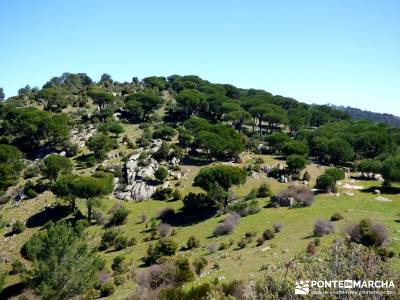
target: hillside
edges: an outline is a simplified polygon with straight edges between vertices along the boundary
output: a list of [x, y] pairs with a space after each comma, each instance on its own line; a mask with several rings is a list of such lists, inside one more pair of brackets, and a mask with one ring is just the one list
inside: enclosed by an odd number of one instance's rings
[[400, 249], [399, 231], [400, 191], [400, 128], [357, 119], [339, 109], [321, 105], [307, 105], [292, 98], [275, 95], [263, 90], [243, 89], [227, 84], [212, 83], [195, 75], [161, 77], [155, 76], [123, 82], [116, 82], [106, 73], [97, 82], [85, 74], [66, 73], [51, 79], [41, 88], [26, 87], [0, 104], [0, 232], [2, 239], [0, 246], [0, 299], [200, 299], [293, 299], [296, 280], [350, 279], [393, 280], [396, 286], [389, 293], [399, 293]]
[[350, 115], [352, 118], [360, 120], [368, 120], [372, 122], [376, 122], [389, 124], [398, 127], [400, 126], [400, 117], [391, 114], [385, 113], [378, 113], [351, 107], [340, 106], [336, 106], [332, 105], [331, 107], [342, 111]]

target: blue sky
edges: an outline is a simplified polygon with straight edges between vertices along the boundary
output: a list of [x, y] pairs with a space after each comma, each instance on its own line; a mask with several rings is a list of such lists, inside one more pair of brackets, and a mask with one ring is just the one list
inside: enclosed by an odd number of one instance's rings
[[213, 82], [230, 83], [243, 88], [260, 88], [309, 103], [333, 103], [400, 115], [400, 1], [394, 0], [371, 1], [365, 0], [299, 1], [207, 1], [124, 1], [120, 0], [106, 1], [0, 0], [0, 85], [8, 96], [15, 94], [19, 88], [28, 84], [41, 87], [48, 79], [64, 72], [85, 72], [97, 81], [103, 72], [111, 74], [116, 81], [130, 80], [134, 76], [141, 78], [151, 75], [195, 74]]

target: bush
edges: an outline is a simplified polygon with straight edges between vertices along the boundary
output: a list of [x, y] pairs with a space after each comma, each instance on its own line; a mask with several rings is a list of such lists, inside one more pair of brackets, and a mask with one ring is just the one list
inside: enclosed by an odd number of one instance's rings
[[240, 249], [242, 249], [246, 247], [247, 247], [247, 245], [253, 241], [253, 238], [251, 237], [244, 237], [246, 238], [242, 238], [238, 243], [239, 244], [237, 244]]
[[258, 206], [258, 201], [255, 199], [250, 201], [243, 200], [238, 202], [233, 205], [230, 206], [229, 209], [243, 217], [254, 214], [258, 213], [260, 210], [260, 208]]
[[187, 245], [187, 249], [191, 249], [200, 247], [200, 239], [195, 236], [191, 236], [188, 238]]
[[263, 184], [262, 183], [258, 189], [257, 193], [257, 197], [261, 198], [268, 197], [269, 197], [271, 193], [270, 186], [268, 184], [264, 183]]
[[286, 200], [293, 198], [296, 206], [302, 206], [306, 207], [311, 206], [311, 205], [314, 201], [314, 195], [313, 191], [312, 191], [306, 187], [300, 186], [289, 186], [289, 188], [280, 192], [275, 198], [275, 196], [271, 198], [271, 205], [274, 207], [285, 206], [289, 206], [290, 202]]
[[174, 201], [177, 201], [181, 199], [182, 197], [182, 196], [181, 192], [177, 189], [176, 188], [173, 192], [172, 197]]
[[320, 238], [316, 237], [318, 238], [315, 238], [313, 242], [315, 246], [319, 246], [321, 242]]
[[167, 200], [171, 198], [173, 194], [173, 189], [169, 187], [165, 188], [157, 188], [156, 192], [154, 193], [152, 197], [155, 199], [165, 201], [163, 200]]
[[119, 207], [121, 208], [116, 209], [113, 213], [108, 224], [110, 226], [117, 226], [126, 223], [127, 218], [130, 212], [129, 211], [129, 210], [123, 207]]
[[316, 187], [321, 190], [328, 193], [332, 192], [336, 192], [336, 184], [334, 179], [332, 176], [325, 174], [318, 176], [316, 183]]
[[257, 238], [256, 242], [257, 246], [260, 246], [264, 244], [265, 243], [265, 239], [264, 236], [261, 236]]
[[340, 180], [346, 179], [345, 178], [345, 173], [343, 169], [339, 168], [330, 168], [325, 171], [325, 174], [331, 176], [334, 180], [336, 182]]
[[113, 229], [109, 229], [104, 232], [101, 238], [101, 243], [100, 248], [104, 250], [109, 248], [114, 245], [115, 245], [115, 242], [118, 236], [119, 234], [120, 236], [120, 231]]
[[351, 241], [369, 247], [373, 246], [378, 247], [382, 246], [388, 238], [388, 234], [386, 229], [383, 225], [379, 224], [375, 224], [369, 219], [363, 219], [358, 224], [354, 224], [348, 227], [346, 230], [350, 237]]
[[10, 275], [21, 274], [26, 272], [27, 270], [27, 268], [23, 262], [20, 261], [22, 260], [16, 259], [11, 265], [11, 270]]
[[24, 224], [22, 221], [18, 220], [16, 221], [12, 224], [12, 231], [14, 234], [18, 234], [23, 232], [26, 228], [25, 222]]
[[266, 229], [263, 233], [263, 236], [265, 240], [270, 240], [274, 238], [275, 236], [274, 232], [270, 229]]
[[27, 179], [28, 179], [39, 176], [40, 172], [40, 168], [36, 165], [31, 165], [33, 166], [29, 166], [24, 172], [24, 178]]
[[175, 272], [175, 282], [179, 284], [192, 281], [195, 279], [195, 275], [192, 268], [192, 265], [188, 257], [183, 256], [179, 256], [175, 259], [174, 264], [176, 269]]
[[311, 175], [306, 171], [303, 175], [303, 181], [310, 181], [311, 179]]
[[129, 267], [125, 260], [126, 259], [124, 256], [118, 255], [120, 256], [116, 256], [113, 260], [111, 267], [115, 274], [122, 274], [127, 272], [129, 268]]
[[129, 245], [129, 241], [127, 237], [121, 234], [120, 236], [119, 234], [115, 240], [115, 249], [117, 250], [121, 250], [128, 247]]
[[281, 223], [275, 223], [274, 222], [273, 227], [275, 233], [279, 233], [282, 229], [283, 228], [283, 224]]
[[293, 154], [287, 157], [287, 161], [288, 169], [292, 172], [296, 174], [297, 174], [306, 167], [307, 163], [307, 161], [303, 156], [295, 154]]
[[116, 288], [114, 283], [110, 280], [109, 280], [103, 284], [100, 289], [101, 298], [102, 297], [107, 297], [112, 295], [113, 294], [114, 294]]
[[147, 251], [147, 255], [148, 255], [145, 259], [146, 263], [149, 264], [157, 263], [162, 257], [167, 256], [173, 256], [176, 252], [178, 250], [178, 246], [176, 242], [170, 238], [163, 238], [158, 241], [157, 241], [155, 245], [149, 245], [149, 247]]
[[137, 244], [137, 240], [134, 236], [133, 238], [129, 239], [128, 244], [128, 246], [133, 246]]
[[199, 275], [200, 275], [207, 265], [208, 263], [207, 259], [203, 257], [199, 257], [194, 259], [193, 264], [195, 271], [196, 274]]
[[331, 217], [331, 221], [338, 221], [343, 219], [343, 216], [339, 213], [335, 212], [337, 213], [334, 213]]
[[155, 173], [154, 174], [156, 179], [162, 182], [164, 182], [168, 175], [168, 171], [165, 167], [161, 166], [155, 171]]
[[159, 232], [160, 237], [164, 238], [169, 236], [171, 234], [172, 228], [169, 224], [163, 223], [161, 223], [158, 230]]
[[240, 217], [238, 214], [234, 213], [233, 214], [229, 214], [223, 222], [217, 225], [213, 232], [214, 235], [217, 236], [231, 234], [233, 231], [235, 226], [238, 222], [240, 218]]
[[333, 232], [334, 230], [334, 225], [330, 222], [326, 220], [320, 219], [314, 223], [313, 232], [314, 236], [319, 237]]

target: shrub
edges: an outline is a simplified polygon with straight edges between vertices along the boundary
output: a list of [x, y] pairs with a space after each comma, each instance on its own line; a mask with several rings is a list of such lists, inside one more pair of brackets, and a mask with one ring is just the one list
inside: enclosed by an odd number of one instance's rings
[[306, 171], [303, 175], [303, 181], [310, 181], [311, 179], [311, 175]]
[[306, 249], [306, 253], [311, 256], [314, 256], [316, 252], [316, 248], [314, 243], [312, 242], [310, 242], [307, 247]]
[[116, 288], [114, 283], [110, 280], [108, 280], [100, 287], [100, 291], [101, 297], [107, 297], [112, 295], [113, 294], [114, 294]]
[[213, 232], [214, 235], [217, 236], [231, 234], [233, 231], [235, 226], [238, 222], [240, 218], [240, 217], [238, 214], [234, 213], [233, 214], [229, 214], [223, 222], [217, 225]]
[[163, 223], [161, 223], [158, 230], [159, 232], [160, 237], [164, 237], [163, 238], [167, 237], [171, 234], [172, 228], [169, 224]]
[[265, 243], [265, 239], [264, 236], [261, 236], [257, 238], [256, 242], [257, 246], [260, 246], [264, 244]]
[[340, 180], [346, 179], [345, 178], [345, 173], [343, 169], [339, 168], [330, 168], [325, 171], [325, 174], [331, 176], [334, 180], [336, 182]]
[[168, 175], [168, 171], [165, 167], [161, 166], [155, 171], [155, 173], [154, 174], [157, 180], [162, 181], [160, 182], [164, 182]]
[[145, 223], [147, 219], [147, 218], [146, 214], [142, 214], [140, 217], [140, 219], [141, 223]]
[[123, 256], [119, 255], [114, 258], [111, 266], [112, 270], [117, 274], [122, 274], [127, 272], [129, 268], [129, 267], [125, 260], [127, 259]]
[[181, 192], [177, 189], [176, 188], [173, 192], [172, 197], [174, 201], [176, 201], [181, 200], [182, 196]]
[[130, 212], [129, 211], [129, 210], [123, 207], [119, 207], [121, 208], [116, 209], [113, 213], [108, 224], [110, 226], [117, 226], [126, 223], [127, 218]]
[[332, 192], [336, 192], [336, 184], [334, 178], [331, 176], [326, 174], [322, 174], [324, 175], [321, 175], [317, 178], [316, 187], [321, 190], [328, 193]]
[[334, 230], [334, 224], [326, 220], [320, 219], [314, 223], [313, 232], [314, 236], [319, 237], [333, 232]]
[[27, 270], [27, 268], [23, 262], [20, 261], [22, 260], [16, 259], [11, 265], [11, 269], [12, 267], [10, 274], [12, 275], [25, 273]]
[[129, 239], [128, 244], [128, 246], [133, 246], [137, 244], [137, 240], [134, 236], [133, 238]]
[[188, 238], [187, 245], [187, 249], [191, 249], [200, 247], [200, 239], [195, 236], [191, 236]]
[[238, 202], [233, 205], [232, 205], [228, 208], [242, 217], [258, 213], [260, 210], [260, 208], [258, 206], [258, 202], [255, 198], [254, 200], [248, 201], [243, 200]]
[[31, 165], [33, 166], [29, 166], [24, 172], [24, 178], [27, 179], [28, 179], [39, 176], [40, 172], [40, 168], [36, 165]]
[[120, 231], [113, 229], [109, 229], [104, 232], [101, 238], [101, 243], [100, 247], [104, 250], [116, 244], [115, 243], [116, 239], [120, 233]]
[[176, 242], [170, 238], [163, 238], [158, 241], [157, 241], [155, 245], [149, 245], [149, 247], [147, 251], [147, 255], [148, 255], [145, 260], [147, 264], [152, 264], [158, 262], [160, 258], [161, 258], [165, 256], [173, 256], [176, 252], [178, 248], [178, 246]]
[[179, 256], [175, 259], [174, 263], [175, 267], [175, 279], [174, 281], [179, 284], [192, 281], [195, 279], [195, 275], [192, 268], [192, 265], [188, 257], [183, 256]]
[[384, 226], [380, 224], [376, 224], [372, 223], [370, 219], [363, 219], [357, 224], [350, 225], [346, 230], [350, 237], [351, 241], [369, 247], [373, 246], [378, 247], [382, 246], [388, 238], [387, 230]]
[[288, 169], [292, 172], [296, 174], [297, 174], [306, 167], [307, 163], [307, 161], [303, 156], [295, 154], [293, 154], [287, 157], [287, 161]]
[[208, 263], [207, 259], [203, 257], [199, 257], [194, 259], [193, 264], [195, 271], [196, 274], [199, 275], [200, 275], [207, 265]]
[[161, 201], [167, 200], [171, 198], [173, 194], [173, 189], [169, 187], [165, 188], [157, 188], [157, 189], [153, 195], [153, 198], [159, 200], [163, 200]]
[[337, 213], [334, 213], [331, 217], [331, 221], [338, 221], [343, 219], [343, 216], [339, 213], [335, 212]]
[[263, 236], [265, 240], [270, 240], [274, 238], [275, 236], [274, 232], [270, 229], [266, 229], [263, 233]]
[[129, 245], [129, 241], [127, 237], [121, 234], [117, 236], [115, 240], [115, 248], [116, 250], [120, 250], [128, 247]]
[[300, 186], [289, 186], [289, 188], [280, 192], [276, 197], [272, 197], [271, 200], [271, 205], [275, 207], [275, 206], [279, 207], [280, 206], [289, 206], [289, 201], [286, 200], [292, 197], [295, 202], [295, 206], [302, 206], [306, 207], [311, 206], [311, 205], [314, 201], [314, 194], [311, 190], [306, 187]]
[[279, 233], [282, 229], [283, 228], [283, 224], [281, 223], [275, 223], [274, 222], [273, 227], [275, 233]]
[[219, 246], [215, 243], [211, 243], [213, 244], [208, 245], [207, 249], [209, 252], [210, 253], [215, 253], [219, 248]]
[[320, 240], [321, 239], [317, 237], [317, 238], [314, 239], [314, 244], [315, 246], [319, 246], [321, 242]]
[[247, 237], [249, 238], [243, 238], [237, 243], [239, 244], [237, 244], [240, 249], [242, 249], [246, 247], [247, 247], [247, 245], [253, 241], [253, 238], [251, 237]]
[[262, 183], [258, 189], [257, 193], [257, 197], [262, 198], [270, 196], [271, 192], [270, 187], [268, 184], [264, 183], [263, 184]]
[[23, 221], [18, 220], [16, 221], [12, 224], [12, 231], [14, 234], [18, 234], [23, 232], [25, 229], [26, 228], [25, 223], [21, 222]]

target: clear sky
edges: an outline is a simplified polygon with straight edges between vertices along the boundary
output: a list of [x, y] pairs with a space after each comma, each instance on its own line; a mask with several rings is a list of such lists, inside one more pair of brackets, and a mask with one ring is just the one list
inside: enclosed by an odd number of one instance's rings
[[246, 1], [224, 0], [178, 1], [68, 0], [0, 0], [0, 85], [8, 96], [15, 94], [19, 88], [28, 84], [41, 87], [47, 80], [64, 72], [84, 72], [97, 81], [103, 72], [110, 73], [116, 81], [129, 81], [134, 76], [141, 78], [152, 75], [195, 74], [213, 82], [230, 83], [243, 88], [260, 88], [309, 103], [332, 103], [400, 115], [400, 0], [348, 0]]

